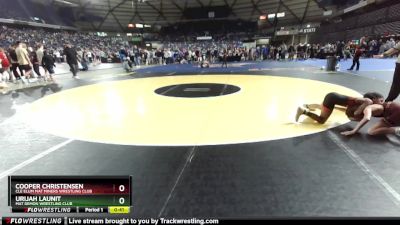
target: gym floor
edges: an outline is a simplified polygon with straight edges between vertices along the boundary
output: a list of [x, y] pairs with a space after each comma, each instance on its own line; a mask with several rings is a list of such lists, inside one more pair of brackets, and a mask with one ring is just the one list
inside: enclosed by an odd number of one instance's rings
[[[349, 122], [342, 112], [336, 111], [326, 125], [319, 125], [302, 117], [298, 124], [293, 121], [296, 107], [304, 103], [321, 103], [325, 95], [332, 91], [357, 96], [369, 91], [377, 91], [387, 96], [395, 61], [377, 61], [374, 69], [370, 66], [357, 72], [327, 72], [320, 69], [324, 61], [309, 61], [300, 62], [248, 62], [228, 64], [228, 68], [220, 68], [219, 63], [203, 69], [192, 65], [173, 65], [144, 67], [125, 74], [121, 68], [111, 68], [80, 73], [81, 80], [70, 79], [70, 74], [57, 76], [58, 84], [44, 84], [8, 91], [0, 96], [0, 184], [0, 215], [11, 215], [7, 202], [7, 175], [133, 175], [133, 207], [130, 217], [234, 218], [309, 217], [321, 216], [350, 217], [400, 216], [400, 140], [391, 136], [371, 137], [366, 134], [367, 128], [377, 120], [373, 120], [354, 137], [342, 137], [339, 132], [354, 127], [355, 122]], [[381, 78], [371, 77], [373, 73], [382, 74]], [[371, 64], [362, 60], [361, 67]]]

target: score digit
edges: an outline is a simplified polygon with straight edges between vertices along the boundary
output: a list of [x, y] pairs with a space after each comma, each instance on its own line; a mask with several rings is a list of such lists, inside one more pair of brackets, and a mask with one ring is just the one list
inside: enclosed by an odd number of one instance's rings
[[119, 202], [122, 206], [125, 202], [125, 199], [122, 197], [120, 199], [119, 197]]
[[126, 191], [125, 190], [125, 186], [124, 185], [120, 185], [119, 187], [119, 191], [122, 192]]

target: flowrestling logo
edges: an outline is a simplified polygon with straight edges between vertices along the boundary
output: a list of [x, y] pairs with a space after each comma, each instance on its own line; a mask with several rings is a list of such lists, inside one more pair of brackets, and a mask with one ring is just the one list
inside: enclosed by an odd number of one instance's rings
[[6, 217], [8, 218], [3, 218], [3, 223], [6, 224], [64, 224], [64, 220], [63, 218], [59, 218], [41, 217], [22, 217], [18, 218], [14, 217]]
[[16, 224], [20, 225], [23, 224], [46, 225], [61, 225], [66, 224], [70, 225], [74, 224], [114, 224], [118, 225], [127, 224], [143, 225], [147, 224], [149, 225], [172, 224], [185, 224], [208, 225], [218, 224], [221, 222], [217, 219], [209, 219], [187, 218], [183, 219], [177, 218], [152, 218], [148, 219], [126, 218], [95, 218], [73, 217], [62, 218], [60, 217], [6, 217], [2, 219], [3, 224]]

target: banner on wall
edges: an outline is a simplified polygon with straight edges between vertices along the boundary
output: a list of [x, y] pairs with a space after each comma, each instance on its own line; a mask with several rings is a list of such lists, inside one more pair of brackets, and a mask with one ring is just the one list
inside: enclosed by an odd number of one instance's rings
[[299, 34], [303, 34], [314, 33], [316, 32], [316, 28], [314, 27], [312, 28], [305, 28], [289, 30], [284, 30], [276, 31], [276, 35], [279, 36], [295, 35]]
[[258, 39], [256, 42], [256, 45], [265, 45], [269, 44], [270, 40], [271, 39], [264, 38], [266, 39], [260, 38], [262, 39]]
[[256, 46], [256, 41], [252, 41], [254, 42], [243, 42], [243, 47], [245, 47], [247, 49], [255, 48]]
[[316, 28], [303, 28], [305, 29], [300, 29], [299, 32], [301, 34], [311, 33], [315, 33], [316, 32]]

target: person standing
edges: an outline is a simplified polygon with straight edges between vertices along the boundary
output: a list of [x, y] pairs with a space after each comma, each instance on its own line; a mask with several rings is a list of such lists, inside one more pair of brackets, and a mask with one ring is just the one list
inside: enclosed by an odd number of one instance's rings
[[78, 79], [79, 79], [79, 76], [77, 74], [79, 69], [78, 66], [78, 55], [76, 51], [70, 44], [66, 44], [64, 50], [64, 55], [66, 59], [66, 61], [70, 67], [70, 70], [73, 74], [73, 78]]
[[4, 87], [8, 87], [7, 86], [6, 82], [10, 80], [12, 76], [10, 72], [10, 63], [6, 54], [3, 48], [0, 48], [0, 84], [0, 88]]
[[128, 54], [125, 48], [121, 46], [120, 50], [119, 51], [119, 57], [122, 64], [124, 61], [128, 56]]
[[346, 46], [344, 52], [344, 59], [346, 62], [348, 58], [352, 58], [351, 57], [350, 47], [348, 46]]
[[343, 58], [343, 54], [344, 42], [338, 41], [336, 47], [336, 56], [339, 57], [339, 61]]
[[359, 70], [360, 62], [359, 60], [362, 54], [362, 52], [360, 48], [361, 47], [356, 47], [355, 53], [353, 58], [353, 62], [352, 66], [347, 70], [353, 70], [355, 65], [357, 64], [356, 71], [358, 71]]
[[41, 74], [40, 72], [40, 68], [39, 59], [38, 59], [36, 51], [35, 51], [30, 47], [29, 46], [28, 50], [31, 62], [32, 62], [33, 68], [34, 71], [39, 79], [43, 76]]
[[20, 80], [22, 75], [21, 69], [19, 74], [17, 70], [19, 67], [17, 55], [15, 50], [19, 43], [15, 43], [17, 44], [14, 44], [10, 47], [8, 52], [9, 52], [11, 67], [10, 69], [12, 70], [13, 74], [16, 79], [16, 80]]
[[[88, 56], [89, 51], [87, 49], [83, 49], [83, 51], [79, 51], [78, 56], [78, 58], [81, 63], [82, 67], [82, 71], [88, 71], [88, 63], [90, 62], [90, 58]], [[79, 57], [80, 56], [82, 57]]]
[[[37, 47], [36, 54], [36, 56], [38, 60], [38, 64], [41, 65], [42, 65], [42, 59], [44, 55], [44, 48], [43, 44], [39, 44]], [[45, 71], [45, 75], [47, 73], [46, 69]]]
[[227, 53], [225, 49], [222, 56], [222, 67], [224, 67], [224, 64], [227, 69]]
[[20, 71], [23, 72], [24, 72], [25, 80], [26, 78], [28, 82], [30, 82], [29, 78], [30, 78], [32, 71], [32, 63], [30, 60], [29, 55], [27, 49], [27, 47], [25, 43], [19, 43], [16, 49], [15, 50], [17, 57]]
[[[385, 98], [385, 102], [391, 102], [393, 101], [399, 96], [400, 92], [400, 55], [399, 53], [396, 63], [395, 69], [391, 86], [389, 93], [386, 99]], [[393, 47], [386, 51], [382, 54], [378, 55], [374, 55], [374, 58], [385, 58], [393, 55], [400, 52], [400, 42], [399, 42]]]
[[55, 64], [55, 60], [52, 55], [47, 53], [47, 51], [45, 51], [44, 50], [43, 55], [41, 62], [42, 67], [49, 73], [45, 73], [45, 81], [55, 81], [53, 77], [54, 73], [55, 74], [54, 70]]
[[59, 50], [57, 49], [56, 51], [55, 49], [54, 56], [56, 59], [57, 63], [61, 63], [61, 55]]

